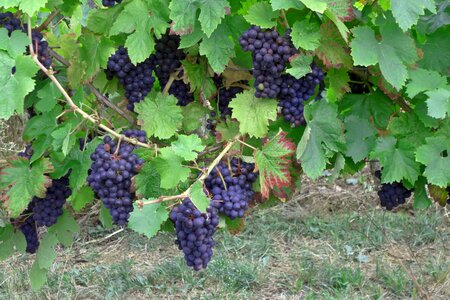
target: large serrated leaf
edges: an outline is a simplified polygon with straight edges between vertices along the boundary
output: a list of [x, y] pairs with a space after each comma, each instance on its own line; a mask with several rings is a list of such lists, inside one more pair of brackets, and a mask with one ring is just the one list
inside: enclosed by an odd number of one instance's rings
[[153, 204], [145, 205], [141, 208], [136, 204], [134, 204], [134, 209], [129, 218], [128, 227], [134, 231], [138, 233], [143, 234], [147, 237], [150, 238], [156, 235], [156, 233], [160, 230], [161, 226], [168, 218], [168, 212], [165, 206], [160, 203], [155, 203]]

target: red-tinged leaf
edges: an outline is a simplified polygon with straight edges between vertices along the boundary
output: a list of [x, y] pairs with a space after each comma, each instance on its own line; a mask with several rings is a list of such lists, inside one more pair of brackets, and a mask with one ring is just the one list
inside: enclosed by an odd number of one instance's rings
[[326, 0], [327, 4], [327, 6], [342, 22], [352, 21], [355, 17], [352, 0]]
[[428, 190], [430, 195], [432, 199], [436, 201], [439, 205], [444, 206], [446, 205], [447, 200], [450, 196], [446, 189], [435, 185], [429, 184], [428, 186]]
[[286, 133], [281, 131], [277, 135], [263, 146], [261, 150], [257, 150], [255, 154], [255, 161], [260, 173], [260, 177], [261, 193], [264, 198], [268, 198], [270, 191], [276, 188], [280, 189], [291, 185], [291, 176], [289, 170], [291, 162], [291, 157], [295, 150], [296, 146], [290, 139], [286, 138]]
[[0, 201], [5, 203], [12, 217], [17, 217], [27, 206], [34, 196], [43, 197], [45, 196], [46, 190], [50, 183], [50, 178], [44, 174], [51, 172], [53, 168], [48, 159], [40, 159], [34, 162], [31, 166], [28, 160], [23, 158], [19, 158], [10, 162], [10, 166], [2, 170], [0, 174], [0, 191], [8, 191], [5, 193], [1, 193], [1, 197]]
[[348, 69], [352, 67], [353, 63], [350, 54], [350, 50], [348, 46], [342, 37], [339, 31], [333, 22], [329, 21], [322, 24], [320, 28], [321, 38], [319, 47], [316, 49], [315, 53], [323, 62], [327, 68], [339, 68], [344, 67]]

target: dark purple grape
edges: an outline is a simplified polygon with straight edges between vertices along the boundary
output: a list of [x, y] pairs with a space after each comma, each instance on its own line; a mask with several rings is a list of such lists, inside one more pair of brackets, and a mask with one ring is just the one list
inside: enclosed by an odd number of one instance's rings
[[203, 268], [206, 268], [212, 257], [214, 244], [213, 236], [219, 223], [219, 218], [216, 209], [210, 205], [207, 209], [207, 213], [203, 213], [197, 209], [189, 198], [185, 198], [181, 204], [173, 208], [170, 214], [170, 220], [174, 223], [177, 237], [176, 242], [180, 250], [183, 251], [187, 265], [197, 271]]
[[[381, 188], [378, 192], [379, 197], [381, 206], [386, 208], [389, 211], [400, 205], [405, 203], [407, 198], [411, 197], [412, 191], [408, 189], [400, 182], [395, 182], [391, 183], [385, 183], [381, 184]], [[375, 176], [379, 179], [381, 179], [381, 171], [376, 171]]]
[[121, 0], [102, 0], [102, 5], [106, 7], [113, 7], [116, 3], [119, 4], [123, 1]]

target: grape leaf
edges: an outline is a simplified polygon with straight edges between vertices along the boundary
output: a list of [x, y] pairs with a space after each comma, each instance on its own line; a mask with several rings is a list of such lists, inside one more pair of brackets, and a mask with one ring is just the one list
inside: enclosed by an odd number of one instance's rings
[[112, 228], [113, 226], [113, 221], [108, 209], [104, 207], [103, 203], [102, 203], [99, 215], [99, 219], [103, 226], [103, 227], [108, 228]]
[[80, 228], [73, 216], [66, 210], [64, 210], [63, 214], [58, 218], [57, 223], [53, 225], [48, 229], [48, 233], [56, 235], [60, 243], [67, 247], [71, 246], [76, 233], [80, 232]]
[[0, 185], [0, 190], [7, 189], [11, 186], [7, 193], [3, 197], [3, 201], [13, 217], [17, 217], [27, 206], [34, 196], [42, 198], [45, 196], [46, 188], [50, 183], [50, 179], [45, 174], [52, 171], [52, 167], [48, 159], [41, 159], [35, 162], [30, 167], [29, 160], [22, 158], [18, 158], [18, 159], [10, 161], [11, 166], [1, 170]]
[[426, 92], [426, 95], [429, 97], [427, 101], [428, 111], [428, 115], [434, 118], [443, 119], [447, 116], [446, 115], [450, 116], [450, 86], [446, 86], [445, 88], [439, 88], [435, 90]]
[[378, 139], [376, 147], [370, 156], [371, 158], [380, 160], [380, 164], [383, 168], [382, 181], [384, 183], [401, 182], [404, 178], [414, 185], [420, 174], [420, 165], [414, 160], [414, 147], [413, 147], [407, 143], [400, 143], [394, 136], [385, 136]]
[[326, 77], [329, 82], [329, 86], [327, 90], [327, 98], [331, 101], [335, 101], [339, 100], [348, 92], [350, 92], [350, 88], [349, 83], [350, 79], [347, 71], [343, 68], [337, 69], [333, 68], [328, 71]]
[[337, 109], [336, 105], [323, 101], [319, 101], [305, 106], [304, 116], [308, 124], [297, 148], [297, 158], [301, 161], [302, 167], [305, 172], [310, 178], [315, 179], [322, 175], [332, 151], [344, 151], [345, 147], [342, 122], [338, 118]]
[[27, 15], [32, 16], [36, 14], [39, 10], [45, 6], [48, 0], [21, 0], [20, 3], [20, 10], [27, 14]]
[[216, 133], [217, 131], [216, 139], [219, 141], [226, 141], [231, 139], [237, 135], [239, 134], [239, 124], [238, 122], [234, 122], [228, 119], [227, 122], [220, 122], [216, 127]]
[[190, 190], [190, 198], [193, 203], [196, 207], [199, 210], [204, 213], [206, 213], [206, 210], [210, 203], [210, 200], [205, 194], [202, 183], [200, 181], [196, 181], [192, 186]]
[[129, 35], [125, 43], [125, 47], [127, 48], [130, 59], [133, 64], [136, 64], [143, 61], [147, 59], [153, 51], [155, 44], [154, 40], [150, 37], [149, 39], [150, 33], [145, 26], [139, 26], [135, 32]]
[[179, 135], [177, 141], [172, 142], [171, 147], [175, 154], [183, 158], [188, 161], [191, 161], [196, 159], [200, 151], [204, 150], [205, 146], [203, 146], [200, 138], [196, 135]]
[[214, 72], [218, 73], [222, 73], [228, 63], [230, 58], [235, 56], [234, 46], [234, 42], [230, 39], [226, 33], [226, 29], [224, 24], [220, 24], [218, 27], [209, 38], [204, 38], [200, 45], [199, 50], [200, 54], [206, 56]]
[[227, 0], [219, 0], [213, 1], [205, 0], [201, 0], [199, 5], [201, 10], [198, 19], [201, 24], [203, 31], [209, 38], [214, 31], [221, 22], [225, 15], [225, 8], [229, 5]]
[[47, 281], [47, 274], [48, 270], [43, 268], [40, 268], [37, 260], [35, 260], [32, 266], [29, 274], [30, 282], [32, 289], [36, 291], [43, 287]]
[[349, 30], [343, 21], [340, 19], [338, 17], [335, 13], [335, 12], [329, 9], [327, 9], [324, 14], [332, 21], [337, 28], [341, 36], [347, 44], [348, 42], [348, 36], [350, 32]]
[[171, 1], [169, 6], [170, 10], [170, 19], [173, 20], [173, 24], [172, 29], [175, 30], [184, 30], [188, 31], [192, 27], [196, 20], [196, 13], [200, 3], [198, 0], [180, 0], [176, 1]]
[[340, 20], [345, 22], [352, 21], [355, 17], [355, 15], [353, 9], [353, 1], [351, 0], [326, 0], [327, 5], [328, 9], [334, 13]]
[[22, 0], [0, 0], [0, 6], [5, 8], [9, 8], [13, 7], [18, 6], [21, 1]]
[[138, 174], [134, 177], [133, 181], [138, 198], [152, 198], [157, 197], [161, 195], [161, 190], [160, 185], [161, 181], [160, 176], [155, 166], [152, 162], [144, 164]]
[[354, 37], [351, 43], [352, 50], [351, 54], [356, 65], [366, 66], [375, 65], [378, 61], [378, 57], [377, 52], [373, 50], [378, 48], [378, 42], [375, 37], [375, 33], [371, 27], [365, 26], [359, 26], [352, 29]]
[[160, 230], [161, 226], [168, 218], [168, 213], [166, 207], [159, 203], [152, 203], [154, 204], [145, 205], [141, 208], [136, 204], [133, 205], [134, 209], [130, 216], [128, 224], [129, 228], [136, 232], [144, 235], [149, 238], [153, 237]]
[[265, 198], [269, 197], [270, 190], [275, 187], [280, 188], [291, 186], [292, 180], [289, 170], [292, 160], [291, 158], [295, 151], [295, 144], [290, 139], [286, 138], [286, 132], [280, 131], [276, 136], [265, 144], [261, 150], [256, 150], [255, 155], [255, 161], [260, 173], [259, 176], [262, 196]]
[[46, 83], [43, 88], [38, 91], [37, 95], [40, 100], [40, 101], [35, 104], [34, 108], [39, 112], [47, 113], [53, 110], [58, 101], [58, 98], [62, 97], [61, 93], [56, 86], [56, 85], [51, 82]]
[[159, 93], [155, 95], [155, 93], [150, 93], [145, 99], [145, 100], [135, 105], [135, 110], [138, 114], [138, 124], [142, 126], [142, 129], [146, 131], [149, 136], [154, 136], [163, 139], [169, 138], [175, 134], [177, 130], [181, 127], [183, 118], [181, 112], [181, 108], [175, 104], [177, 104], [177, 99], [171, 95], [166, 95]]
[[[116, 5], [116, 6], [109, 8], [105, 10], [101, 9], [90, 10], [87, 20], [87, 27], [90, 31], [101, 34], [105, 35], [109, 34], [112, 28], [117, 21], [118, 23], [118, 18], [124, 8], [124, 5]], [[125, 29], [127, 26], [131, 26], [132, 22], [131, 23], [129, 19], [127, 23], [126, 21], [121, 27]]]
[[277, 115], [277, 101], [270, 99], [259, 99], [254, 96], [254, 89], [239, 94], [233, 99], [229, 105], [229, 107], [233, 109], [232, 117], [238, 119], [240, 131], [243, 135], [247, 133], [251, 136], [258, 137], [264, 137], [268, 131], [269, 120], [275, 120]]
[[67, 156], [69, 152], [74, 146], [76, 142], [76, 136], [70, 134], [72, 130], [72, 126], [69, 122], [64, 124], [59, 127], [54, 131], [52, 133], [53, 140], [52, 145], [55, 151], [61, 150], [64, 156]]
[[206, 108], [201, 105], [197, 103], [192, 103], [187, 106], [183, 107], [182, 106], [183, 114], [183, 119], [182, 126], [184, 131], [190, 132], [195, 130], [201, 127], [201, 120], [202, 118], [207, 112]]
[[349, 69], [353, 65], [351, 57], [349, 54], [350, 52], [345, 41], [342, 37], [336, 26], [330, 21], [329, 21], [320, 25], [320, 32], [321, 36], [320, 43], [319, 47], [315, 51], [316, 55], [321, 59], [327, 68], [337, 68], [344, 67]]
[[308, 74], [312, 71], [310, 66], [312, 62], [313, 58], [312, 56], [307, 54], [308, 55], [299, 55], [294, 58], [291, 62], [291, 66], [290, 68], [286, 70], [286, 72], [298, 79]]
[[255, 4], [250, 8], [248, 12], [244, 17], [249, 23], [259, 26], [262, 28], [270, 28], [276, 26], [276, 18], [278, 17], [278, 13], [273, 11], [271, 5], [265, 2], [260, 2]]
[[296, 48], [301, 48], [307, 50], [315, 50], [319, 46], [321, 37], [319, 30], [319, 25], [317, 22], [305, 19], [300, 21], [297, 21], [293, 24], [291, 34], [292, 42]]
[[80, 49], [80, 59], [87, 65], [85, 65], [83, 78], [86, 80], [90, 78], [98, 72], [99, 68], [106, 68], [107, 62], [109, 58], [115, 51], [113, 42], [105, 37], [98, 37], [92, 34], [85, 34], [80, 37], [80, 42], [82, 45]]
[[425, 209], [429, 207], [432, 203], [431, 199], [428, 197], [426, 189], [426, 179], [422, 176], [420, 176], [414, 188], [414, 201], [413, 205], [414, 209]]
[[448, 76], [450, 75], [450, 68], [447, 67], [450, 66], [450, 43], [448, 43], [448, 36], [450, 36], [450, 26], [446, 26], [437, 30], [432, 34], [428, 36], [426, 41], [423, 45], [419, 46], [422, 50], [424, 54], [422, 59], [419, 63], [420, 66], [426, 69], [437, 71]]
[[357, 163], [367, 157], [369, 153], [373, 148], [375, 146], [376, 138], [375, 136], [376, 132], [369, 120], [361, 118], [357, 115], [351, 115], [345, 119], [345, 123], [347, 142], [347, 150], [345, 154], [353, 159], [354, 162]]
[[393, 15], [400, 27], [403, 31], [407, 31], [411, 26], [416, 24], [419, 18], [419, 16], [424, 14], [424, 10], [427, 9], [433, 13], [436, 13], [436, 6], [433, 0], [410, 0], [406, 1], [400, 0], [391, 0], [391, 8]]
[[411, 81], [406, 85], [406, 90], [409, 97], [413, 98], [420, 93], [427, 91], [432, 90], [445, 86], [447, 82], [446, 78], [437, 72], [418, 68], [420, 69], [412, 70], [409, 73]]
[[181, 36], [179, 48], [182, 49], [188, 48], [193, 46], [197, 44], [205, 35], [203, 31], [201, 30], [199, 21], [196, 21], [193, 25], [192, 29], [192, 33], [186, 34]]
[[40, 241], [39, 247], [36, 256], [36, 261], [41, 269], [49, 269], [56, 258], [57, 254], [54, 248], [57, 245], [58, 241], [56, 235], [52, 234], [46, 234]]
[[[0, 88], [2, 91], [0, 94], [0, 119], [7, 119], [12, 116], [16, 112], [22, 115], [24, 106], [24, 97], [32, 91], [35, 86], [35, 82], [33, 78], [38, 69], [38, 68], [30, 56], [17, 56], [14, 61], [4, 52], [0, 50]], [[14, 74], [12, 74], [12, 69], [15, 65], [16, 70]]]
[[146, 25], [148, 17], [151, 13], [147, 11], [147, 6], [145, 2], [141, 0], [137, 0], [127, 3], [124, 8], [116, 18], [115, 17], [114, 23], [110, 28], [109, 35], [112, 36], [117, 35], [121, 33], [132, 33], [139, 26]]
[[185, 181], [188, 177], [190, 173], [190, 170], [182, 165], [183, 159], [179, 156], [175, 154], [171, 148], [161, 148], [161, 154], [152, 161], [154, 165], [160, 175], [161, 179], [161, 188], [168, 189], [176, 187], [178, 183]]
[[399, 115], [391, 119], [387, 128], [391, 135], [402, 138], [403, 142], [407, 141], [407, 143], [416, 147], [420, 146], [425, 143], [425, 138], [429, 136], [430, 132], [419, 119], [415, 112], [407, 112]]
[[302, 3], [300, 1], [296, 0], [270, 0], [273, 10], [280, 10], [282, 9], [287, 10], [292, 8], [300, 10], [304, 9], [304, 7]]
[[4, 50], [8, 53], [10, 57], [14, 58], [19, 55], [23, 54], [30, 42], [27, 35], [19, 30], [12, 31], [11, 37], [8, 36], [8, 31], [4, 28], [0, 28], [0, 50]]
[[327, 7], [327, 4], [325, 0], [300, 0], [306, 7], [313, 11], [320, 13], [324, 13]]
[[83, 186], [83, 187], [71, 196], [71, 205], [73, 209], [77, 212], [78, 212], [85, 208], [87, 204], [92, 203], [94, 200], [94, 193], [92, 189], [88, 186]]
[[4, 260], [11, 256], [16, 250], [17, 248], [20, 252], [24, 252], [26, 247], [26, 241], [24, 235], [19, 231], [14, 230], [14, 228], [10, 223], [4, 227], [0, 227], [0, 261]]
[[430, 137], [426, 139], [427, 143], [418, 148], [416, 152], [416, 160], [422, 163], [426, 166], [425, 170], [423, 174], [427, 177], [427, 181], [432, 184], [436, 185], [440, 187], [446, 187], [450, 182], [450, 156], [442, 154], [445, 152], [450, 153], [450, 136], [436, 136], [434, 137]]

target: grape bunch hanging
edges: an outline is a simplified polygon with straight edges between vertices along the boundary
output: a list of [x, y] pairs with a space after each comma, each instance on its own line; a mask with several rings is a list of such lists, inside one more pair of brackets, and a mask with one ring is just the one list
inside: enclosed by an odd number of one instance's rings
[[[133, 209], [133, 205], [132, 200], [134, 196], [131, 190], [131, 181], [133, 176], [136, 175], [144, 161], [138, 158], [136, 154], [132, 153], [136, 147], [123, 141], [119, 143], [115, 141], [110, 137], [106, 136], [101, 144], [98, 145], [95, 151], [91, 156], [92, 163], [90, 173], [88, 177], [88, 183], [100, 198], [105, 206], [109, 211], [115, 224], [122, 226], [126, 224]], [[145, 131], [133, 130], [125, 130], [124, 135], [131, 138], [135, 138], [141, 142], [146, 142], [146, 135]]]
[[111, 7], [115, 6], [116, 3], [119, 4], [123, 1], [121, 0], [102, 0], [102, 2], [103, 6], [107, 7]]
[[[408, 189], [400, 182], [395, 182], [391, 183], [385, 183], [381, 184], [381, 188], [378, 192], [379, 197], [381, 206], [386, 208], [389, 211], [400, 205], [405, 203], [407, 198], [411, 196], [412, 191]], [[381, 179], [381, 171], [376, 171], [375, 174], [378, 179]]]

